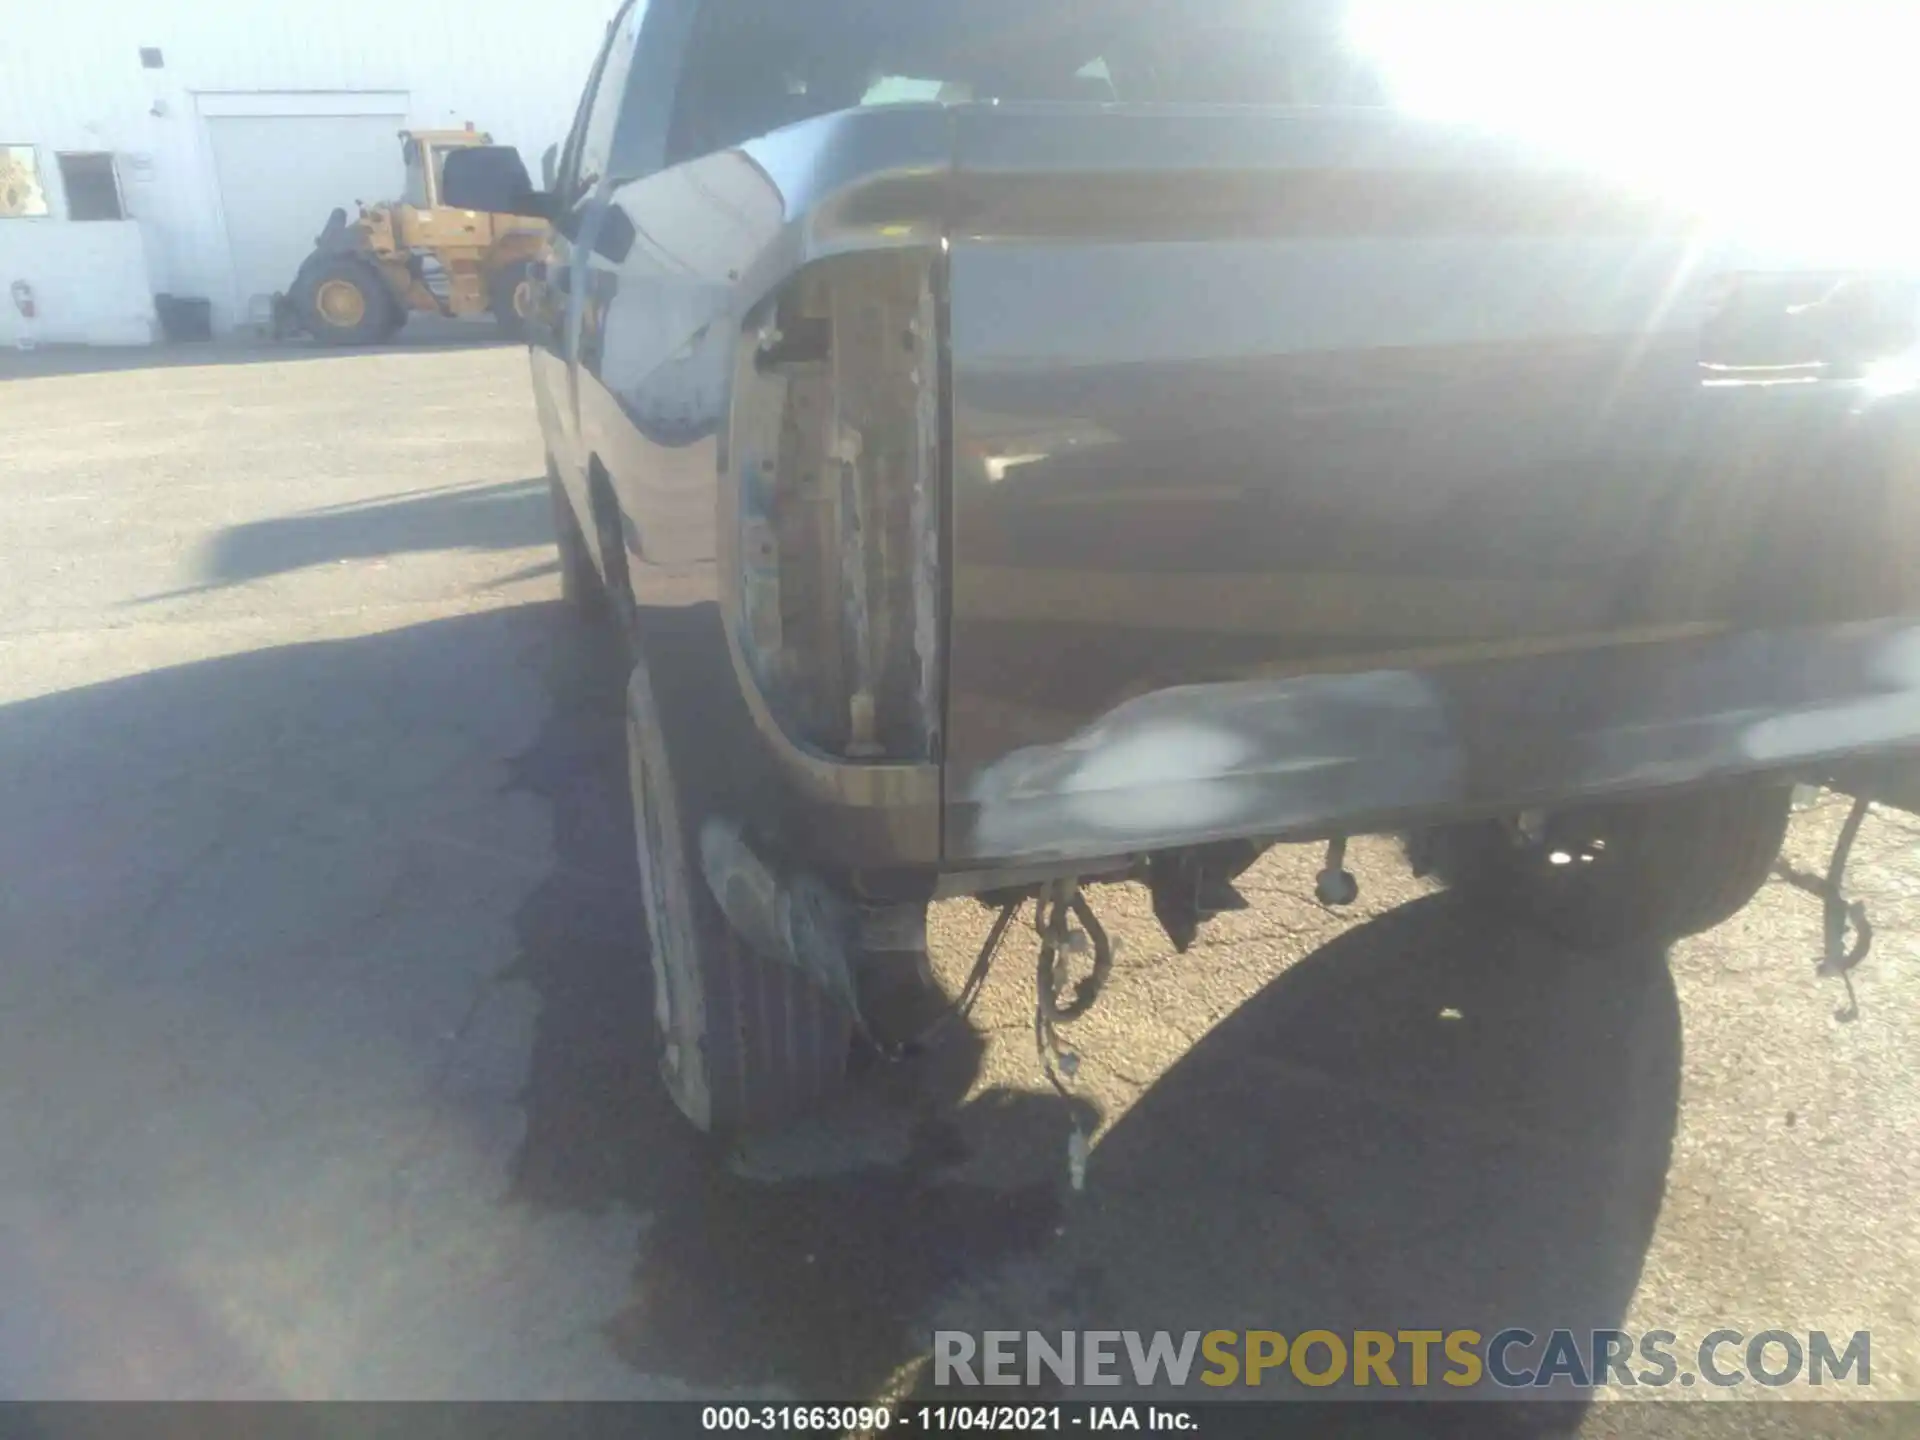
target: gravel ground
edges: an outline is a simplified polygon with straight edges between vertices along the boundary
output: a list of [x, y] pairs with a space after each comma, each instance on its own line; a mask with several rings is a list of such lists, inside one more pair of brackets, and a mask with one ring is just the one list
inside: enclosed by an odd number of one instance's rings
[[[1920, 1171], [1916, 821], [1870, 820], [1854, 872], [1881, 932], [1848, 1024], [1838, 984], [1813, 978], [1820, 908], [1782, 879], [1720, 930], [1659, 954], [1578, 958], [1471, 914], [1410, 878], [1388, 843], [1358, 845], [1361, 904], [1337, 916], [1311, 902], [1312, 852], [1275, 850], [1245, 878], [1254, 909], [1216, 922], [1187, 956], [1172, 954], [1135, 889], [1097, 896], [1121, 950], [1107, 996], [1072, 1032], [1094, 1144], [1084, 1193], [1067, 1186], [1068, 1112], [1038, 1075], [1030, 1027], [1031, 950], [1011, 942], [968, 1029], [913, 1063], [872, 1073], [844, 1105], [792, 1135], [718, 1156], [686, 1134], [652, 1085], [645, 967], [625, 808], [618, 665], [559, 608], [523, 355], [463, 342], [363, 354], [236, 350], [0, 361], [0, 957], [0, 1393], [16, 1395], [449, 1396], [873, 1395], [914, 1385], [931, 1328], [1539, 1328], [1872, 1330], [1873, 1396], [1920, 1397]], [[969, 901], [934, 915], [938, 968], [957, 987], [989, 918]], [[1797, 819], [1786, 859], [1818, 867], [1840, 816], [1826, 803]]]

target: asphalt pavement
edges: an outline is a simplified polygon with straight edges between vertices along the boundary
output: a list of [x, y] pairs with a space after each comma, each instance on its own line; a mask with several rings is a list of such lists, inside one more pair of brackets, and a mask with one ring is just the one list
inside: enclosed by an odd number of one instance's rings
[[[1314, 852], [1275, 850], [1245, 880], [1253, 905], [1174, 956], [1135, 889], [1096, 895], [1121, 950], [1107, 995], [1071, 1032], [1081, 1063], [1073, 1111], [1041, 1079], [1031, 1035], [1031, 951], [1011, 944], [970, 1023], [918, 1060], [872, 1070], [844, 1104], [790, 1135], [724, 1152], [689, 1135], [654, 1085], [645, 940], [631, 858], [618, 657], [560, 606], [524, 353], [474, 339], [361, 354], [239, 348], [0, 359], [0, 1396], [229, 1397], [878, 1396], [920, 1386], [932, 1329], [1572, 1329], [1872, 1331], [1872, 1395], [1920, 1398], [1920, 968], [1920, 820], [1870, 820], [1855, 873], [1880, 930], [1848, 1023], [1837, 984], [1815, 979], [1819, 906], [1782, 879], [1732, 922], [1673, 951], [1578, 957], [1473, 913], [1411, 878], [1389, 842], [1359, 844], [1360, 904], [1336, 915], [1311, 900]], [[990, 917], [969, 901], [935, 913], [937, 968], [957, 988]], [[1839, 816], [1830, 803], [1797, 819], [1788, 861], [1820, 864]], [[1069, 1185], [1067, 1142], [1076, 1112], [1094, 1129], [1084, 1191]]]

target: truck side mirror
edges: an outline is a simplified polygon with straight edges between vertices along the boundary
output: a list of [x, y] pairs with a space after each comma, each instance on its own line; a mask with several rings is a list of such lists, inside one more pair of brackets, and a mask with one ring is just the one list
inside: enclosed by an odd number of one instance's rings
[[552, 220], [554, 207], [551, 193], [533, 188], [522, 159], [513, 146], [488, 146], [460, 147], [447, 152], [441, 179], [441, 203], [453, 208]]
[[541, 156], [542, 188], [550, 192], [555, 190], [558, 171], [559, 144], [555, 143], [548, 146]]

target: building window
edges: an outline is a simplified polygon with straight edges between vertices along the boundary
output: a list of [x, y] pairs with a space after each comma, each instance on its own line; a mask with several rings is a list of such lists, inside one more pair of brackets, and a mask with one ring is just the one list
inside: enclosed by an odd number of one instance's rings
[[57, 156], [66, 195], [68, 219], [75, 221], [111, 221], [124, 219], [124, 212], [112, 155], [108, 153], [64, 153]]
[[50, 213], [39, 173], [35, 148], [30, 145], [0, 144], [0, 218], [43, 217]]

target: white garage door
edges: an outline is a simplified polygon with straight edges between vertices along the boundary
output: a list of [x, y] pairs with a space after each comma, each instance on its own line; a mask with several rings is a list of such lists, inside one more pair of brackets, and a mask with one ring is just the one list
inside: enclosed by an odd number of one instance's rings
[[224, 116], [207, 118], [234, 270], [239, 321], [265, 318], [271, 294], [287, 290], [333, 207], [345, 207], [351, 220], [355, 201], [395, 200], [401, 194], [404, 170], [398, 133], [406, 124], [401, 114], [387, 115]]

